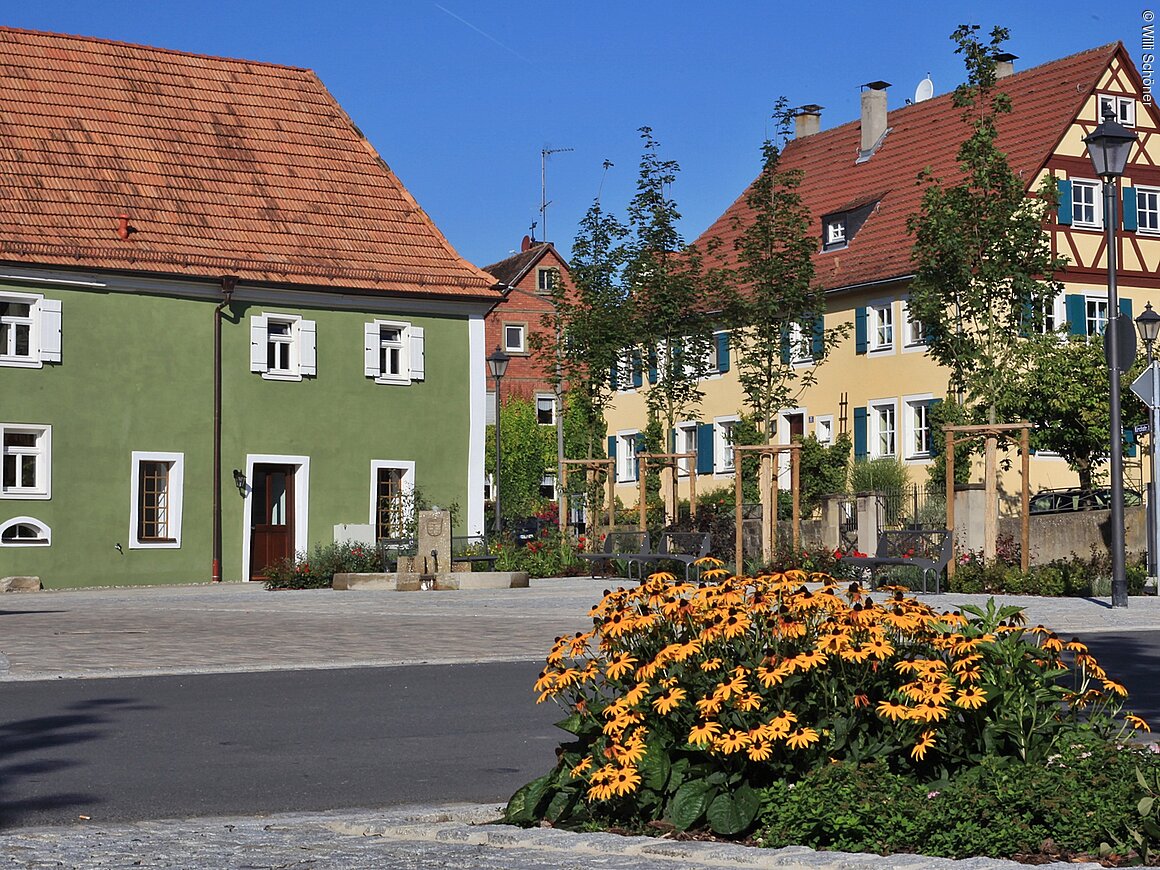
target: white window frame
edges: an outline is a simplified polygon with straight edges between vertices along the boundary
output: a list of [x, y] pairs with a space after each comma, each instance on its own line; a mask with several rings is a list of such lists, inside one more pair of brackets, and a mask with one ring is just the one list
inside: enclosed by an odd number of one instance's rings
[[[1084, 229], [1103, 229], [1103, 209], [1101, 199], [1102, 182], [1090, 179], [1073, 178], [1071, 186], [1072, 198], [1072, 227]], [[1091, 219], [1077, 213], [1077, 209], [1082, 207], [1086, 210], [1090, 205], [1091, 211]], [[1090, 192], [1090, 202], [1084, 197], [1082, 202], [1079, 194], [1080, 190]]]
[[627, 349], [618, 356], [616, 365], [617, 369], [617, 392], [631, 392], [636, 390], [633, 379], [634, 370], [633, 349]]
[[[251, 316], [251, 372], [260, 373], [264, 380], [291, 381], [301, 381], [304, 376], [316, 375], [316, 323], [296, 314], [266, 311]], [[289, 368], [270, 369], [269, 361], [270, 346], [283, 344], [289, 347]], [[273, 323], [287, 325], [290, 332], [285, 339], [271, 335], [269, 326]]]
[[[511, 354], [523, 355], [527, 353], [527, 324], [523, 323], [505, 323], [502, 324], [503, 339], [502, 344], [504, 352]], [[518, 330], [519, 340], [517, 344], [513, 344], [509, 342], [509, 330]]]
[[46, 299], [43, 295], [14, 292], [3, 290], [0, 294], [0, 302], [28, 305], [30, 310], [28, 316], [7, 315], [0, 318], [13, 325], [22, 325], [28, 327], [28, 354], [15, 354], [15, 331], [10, 331], [10, 340], [0, 347], [0, 367], [33, 368], [42, 368], [45, 362], [61, 362], [61, 300]]
[[[406, 385], [425, 379], [424, 345], [425, 329], [410, 322], [382, 319], [376, 319], [364, 324], [364, 374], [378, 384], [393, 385]], [[383, 328], [398, 330], [400, 335], [400, 371], [396, 373], [384, 373], [382, 363], [383, 344], [382, 333]]]
[[378, 479], [380, 470], [398, 470], [403, 472], [401, 482], [401, 486], [404, 497], [412, 495], [415, 488], [415, 462], [411, 460], [372, 460], [370, 464], [369, 491], [369, 522], [372, 529], [377, 529], [378, 511], [377, 497], [378, 493]]
[[[683, 421], [677, 423], [674, 428], [675, 436], [674, 452], [696, 454], [698, 433], [697, 421]], [[683, 458], [676, 461], [678, 476], [688, 477], [691, 468], [696, 468], [696, 459]]]
[[734, 426], [739, 420], [739, 416], [716, 417], [713, 422], [714, 456], [714, 474], [731, 474], [735, 472], [733, 444], [730, 436]]
[[[545, 472], [541, 479], [538, 491], [541, 498], [546, 498], [552, 502], [556, 502], [558, 497], [558, 493], [556, 485], [556, 474], [554, 469], [550, 469]], [[550, 488], [551, 494], [546, 496], [544, 492], [545, 488]]]
[[[1108, 323], [1110, 312], [1108, 308], [1108, 300], [1106, 296], [1085, 294], [1085, 318], [1084, 323], [1086, 336], [1091, 337], [1103, 335]], [[1103, 312], [1102, 329], [1099, 328], [1100, 321], [1099, 312], [1102, 307]], [[1091, 311], [1094, 305], [1096, 316], [1092, 316]]]
[[870, 303], [867, 307], [867, 318], [868, 348], [870, 353], [893, 353], [895, 345], [895, 323], [893, 301]]
[[[36, 518], [25, 516], [19, 516], [0, 523], [0, 547], [51, 547], [52, 532], [49, 526]], [[17, 539], [9, 541], [4, 541], [4, 535], [8, 530], [21, 525], [34, 527], [40, 536], [35, 539]]]
[[1065, 294], [1061, 291], [1052, 299], [1044, 303], [1043, 320], [1039, 327], [1040, 334], [1053, 334], [1067, 319], [1065, 307]]
[[[892, 398], [868, 401], [868, 442], [869, 454], [871, 458], [898, 457], [898, 405], [897, 400]], [[883, 411], [888, 411], [893, 428], [885, 429], [882, 425]], [[884, 450], [881, 442], [887, 433], [889, 433], [891, 451]]]
[[823, 247], [825, 251], [840, 249], [848, 246], [847, 231], [847, 217], [843, 215], [825, 220], [825, 236]]
[[[535, 398], [536, 419], [538, 425], [547, 426], [556, 426], [556, 421], [557, 408], [556, 401], [556, 395], [549, 393], [536, 393]], [[550, 406], [551, 419], [546, 422], [540, 421], [540, 405], [541, 401], [547, 401]]]
[[1136, 101], [1134, 97], [1114, 94], [1097, 94], [1097, 122], [1102, 123], [1105, 103], [1111, 103], [1117, 121], [1125, 127], [1134, 127], [1136, 119]]
[[812, 343], [813, 339], [812, 326], [809, 330], [800, 321], [790, 321], [788, 338], [791, 364], [795, 366], [814, 363]]
[[[1160, 235], [1160, 188], [1144, 186], [1136, 186], [1136, 194], [1137, 232], [1146, 235]], [[1141, 205], [1141, 198], [1151, 198], [1151, 204], [1146, 208]], [[1144, 220], [1147, 215], [1149, 220]]]
[[[925, 332], [922, 328], [921, 320], [912, 316], [909, 302], [906, 298], [901, 304], [902, 338], [902, 344], [903, 352], [926, 352], [927, 344]], [[914, 334], [916, 325], [920, 328], [918, 338]]]
[[[617, 482], [634, 482], [638, 480], [639, 470], [639, 462], [636, 457], [639, 452], [640, 438], [642, 434], [640, 430], [624, 430], [616, 432], [616, 472]], [[627, 447], [630, 443], [632, 447], [631, 456]]]
[[[51, 498], [51, 457], [52, 425], [12, 423], [0, 423], [0, 499], [47, 500]], [[18, 487], [6, 488], [3, 484], [3, 466], [10, 454], [4, 447], [4, 435], [9, 432], [25, 434], [31, 433], [36, 436], [36, 444], [31, 448], [13, 448], [11, 456], [36, 455], [36, 485], [31, 487]]]
[[[902, 406], [904, 410], [903, 429], [903, 458], [907, 460], [924, 460], [932, 458], [935, 454], [935, 450], [931, 430], [929, 413], [935, 397], [930, 393], [902, 397]], [[918, 420], [920, 408], [924, 409], [925, 420], [928, 445], [927, 450], [923, 451], [916, 450], [916, 438], [919, 431]]]
[[[814, 430], [815, 438], [821, 445], [828, 446], [832, 445], [835, 437], [834, 428], [834, 415], [823, 415], [815, 417]], [[823, 433], [827, 436], [823, 439]]]
[[[168, 452], [132, 451], [131, 456], [129, 549], [177, 549], [181, 547], [184, 463], [184, 453]], [[139, 536], [140, 479], [141, 465], [146, 462], [161, 462], [169, 465], [167, 497], [168, 503], [167, 540], [142, 540]]]
[[537, 269], [536, 286], [536, 293], [543, 295], [550, 295], [554, 289], [554, 281], [556, 270], [549, 267], [541, 267]]

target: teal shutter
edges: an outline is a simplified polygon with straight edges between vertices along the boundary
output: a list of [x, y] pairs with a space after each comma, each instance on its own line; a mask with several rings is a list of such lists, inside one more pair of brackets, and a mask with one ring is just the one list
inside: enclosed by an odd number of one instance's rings
[[1124, 428], [1123, 433], [1125, 445], [1125, 455], [1131, 458], [1135, 457], [1137, 453], [1137, 443], [1134, 429], [1130, 428]]
[[608, 458], [614, 460], [612, 466], [612, 474], [613, 480], [616, 480], [616, 465], [615, 461], [616, 457], [616, 436], [608, 436], [607, 440], [608, 446], [607, 448]]
[[1133, 304], [1131, 298], [1122, 298], [1118, 299], [1120, 315], [1129, 319], [1132, 319], [1133, 311]]
[[1127, 186], [1123, 188], [1122, 197], [1122, 217], [1123, 229], [1127, 231], [1136, 231], [1138, 227], [1137, 219], [1138, 211], [1138, 207], [1136, 191], [1134, 187]]
[[1031, 301], [1024, 301], [1021, 307], [1019, 330], [1020, 335], [1026, 337], [1033, 331], [1035, 319], [1035, 311], [1034, 306]]
[[1080, 294], [1066, 294], [1065, 299], [1066, 316], [1069, 324], [1069, 335], [1087, 336], [1086, 311], [1086, 304], [1085, 297]]
[[1059, 199], [1057, 217], [1058, 223], [1062, 225], [1072, 225], [1073, 215], [1072, 186], [1071, 180], [1057, 179], [1057, 190]]
[[655, 347], [650, 347], [647, 352], [648, 370], [648, 379], [650, 384], [656, 384], [658, 377], [657, 369], [658, 363], [657, 351]]
[[717, 369], [718, 373], [725, 373], [730, 369], [729, 355], [730, 344], [729, 339], [729, 333], [725, 332], [716, 333], [717, 365]]
[[632, 354], [632, 383], [634, 388], [640, 388], [643, 384], [643, 374], [641, 354], [639, 350], [635, 350]]
[[865, 459], [868, 455], [868, 409], [864, 407], [855, 407], [853, 411], [854, 423], [854, 459]]
[[714, 424], [699, 424], [697, 426], [697, 448], [696, 469], [698, 474], [711, 474], [714, 469], [714, 459], [713, 455], [714, 441]]
[[814, 360], [820, 360], [824, 354], [824, 316], [820, 315], [813, 321], [811, 341], [811, 354]]
[[867, 354], [868, 346], [868, 312], [866, 307], [862, 306], [857, 308], [855, 314], [855, 336], [856, 354]]
[[669, 431], [668, 444], [668, 453], [676, 453], [676, 428]]
[[611, 390], [616, 391], [618, 388], [618, 371], [617, 373], [618, 366], [614, 363], [610, 370], [609, 382]]
[[791, 360], [790, 341], [789, 337], [790, 333], [788, 325], [783, 325], [781, 328], [780, 356], [782, 364], [786, 365], [790, 364]]

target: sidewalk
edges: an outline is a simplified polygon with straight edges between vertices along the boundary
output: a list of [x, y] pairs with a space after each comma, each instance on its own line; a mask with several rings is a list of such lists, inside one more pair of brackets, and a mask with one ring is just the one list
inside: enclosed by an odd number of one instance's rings
[[[530, 589], [439, 592], [334, 592], [329, 590], [271, 593], [255, 584], [50, 591], [5, 595], [0, 602], [0, 681], [496, 661], [541, 660], [557, 635], [584, 629], [588, 610], [616, 580], [569, 579], [533, 581]], [[482, 825], [499, 817], [499, 806], [458, 805], [249, 818], [154, 821], [112, 826], [81, 822], [74, 828], [26, 828], [0, 835], [0, 867], [309, 868], [381, 868], [399, 870], [457, 867], [485, 870], [653, 870], [693, 866], [826, 870], [842, 868], [969, 868], [979, 870], [1022, 867], [1012, 862], [976, 859], [955, 862], [918, 856], [878, 856], [819, 853], [800, 848], [761, 850], [729, 845]], [[1160, 598], [1131, 598], [1127, 608], [1112, 609], [1106, 600], [1002, 597], [998, 601], [1026, 606], [1030, 624], [1043, 623], [1063, 634], [1160, 630]], [[939, 609], [986, 602], [988, 595], [923, 596]]]

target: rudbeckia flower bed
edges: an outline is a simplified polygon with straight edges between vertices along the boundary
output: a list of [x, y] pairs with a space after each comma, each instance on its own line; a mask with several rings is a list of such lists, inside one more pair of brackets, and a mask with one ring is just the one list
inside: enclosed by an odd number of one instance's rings
[[[556, 701], [568, 714], [558, 725], [575, 738], [559, 747], [557, 767], [515, 793], [505, 816], [515, 824], [600, 825], [642, 830], [707, 828], [724, 837], [757, 834], [764, 844], [851, 845], [826, 831], [846, 827], [822, 810], [813, 835], [803, 834], [792, 812], [823, 776], [867, 777], [924, 796], [994, 767], [1042, 771], [1053, 760], [1118, 751], [1121, 764], [1150, 765], [1152, 755], [1121, 748], [1144, 721], [1123, 710], [1126, 690], [1107, 676], [1082, 643], [1064, 640], [1042, 626], [1025, 627], [1020, 609], [993, 605], [941, 613], [894, 587], [870, 594], [858, 584], [842, 585], [829, 575], [793, 571], [750, 577], [733, 576], [711, 559], [695, 585], [658, 572], [635, 588], [610, 590], [591, 611], [592, 628], [557, 640], [534, 687], [541, 702]], [[921, 823], [912, 819], [909, 844], [869, 838], [862, 845], [873, 850], [922, 847]], [[878, 803], [885, 825], [898, 796]], [[984, 844], [976, 854], [992, 854], [995, 847]]]

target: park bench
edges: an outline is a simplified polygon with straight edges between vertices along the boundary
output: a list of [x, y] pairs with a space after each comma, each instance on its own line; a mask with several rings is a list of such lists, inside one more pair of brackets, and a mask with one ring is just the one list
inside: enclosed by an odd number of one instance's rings
[[490, 547], [487, 535], [452, 536], [452, 564], [464, 562], [472, 564], [481, 563], [486, 564], [489, 570], [493, 568], [499, 556], [490, 552]]
[[591, 576], [595, 580], [598, 567], [603, 571], [609, 570], [614, 561], [627, 561], [627, 573], [630, 579], [633, 561], [641, 555], [649, 552], [649, 533], [645, 531], [622, 531], [612, 530], [605, 535], [602, 548], [598, 553], [578, 553], [579, 557], [591, 563]]
[[869, 569], [872, 589], [875, 585], [879, 568], [899, 566], [920, 568], [922, 572], [923, 592], [927, 592], [927, 573], [933, 573], [935, 578], [935, 592], [939, 594], [941, 577], [951, 557], [952, 535], [946, 530], [905, 529], [881, 531], [878, 537], [875, 554], [871, 556], [856, 555], [843, 557], [843, 561], [857, 568]]
[[[708, 556], [711, 544], [711, 537], [709, 533], [695, 532], [663, 532], [658, 550], [654, 553], [642, 552], [630, 558], [640, 565], [642, 574], [644, 564], [658, 563], [667, 561], [681, 563], [684, 567], [684, 572], [686, 583], [689, 578], [690, 567], [699, 560]], [[698, 566], [697, 571], [699, 578], [700, 570]]]

